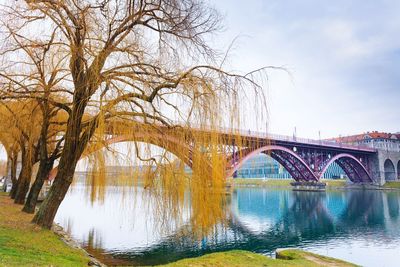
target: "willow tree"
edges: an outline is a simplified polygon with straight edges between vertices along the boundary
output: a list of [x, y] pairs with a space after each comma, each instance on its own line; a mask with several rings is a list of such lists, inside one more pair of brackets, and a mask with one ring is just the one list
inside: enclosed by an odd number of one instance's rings
[[[66, 109], [68, 117], [57, 175], [47, 197], [32, 221], [46, 228], [51, 227], [55, 215], [71, 184], [77, 163], [90, 143], [106, 143], [105, 138], [117, 133], [134, 136], [137, 129], [130, 122], [137, 123], [139, 130], [149, 127], [163, 135], [163, 129], [174, 129], [183, 142], [189, 136], [200, 142], [192, 141], [190, 158], [193, 168], [192, 198], [195, 208], [205, 210], [196, 220], [204, 227], [206, 218], [220, 213], [212, 206], [213, 201], [207, 202], [207, 194], [212, 187], [222, 191], [224, 177], [222, 160], [220, 156], [218, 135], [211, 134], [190, 133], [190, 127], [180, 133], [178, 125], [196, 125], [199, 129], [207, 125], [214, 130], [223, 121], [222, 117], [229, 114], [232, 122], [237, 120], [237, 100], [244, 83], [257, 90], [258, 86], [248, 77], [225, 72], [215, 60], [215, 52], [209, 45], [206, 38], [218, 29], [220, 21], [219, 13], [202, 1], [192, 0], [112, 0], [63, 0], [26, 0], [25, 4], [15, 3], [7, 9], [11, 20], [19, 22], [21, 34], [33, 34], [40, 36], [54, 35], [56, 42], [51, 46], [60, 46], [60, 57], [69, 58], [68, 74], [63, 79], [63, 95], [69, 105]], [[181, 187], [166, 179], [160, 183], [172, 197], [174, 192], [182, 196]], [[157, 143], [152, 136], [141, 136], [138, 141]], [[152, 178], [149, 186], [157, 186]], [[204, 164], [206, 158], [211, 159], [210, 164]], [[173, 120], [179, 118], [180, 124]], [[187, 156], [187, 148], [183, 148]]]
[[[21, 152], [21, 164], [22, 162], [21, 170], [16, 183], [12, 187], [11, 197], [15, 199], [15, 203], [20, 204], [24, 204], [25, 202], [26, 195], [29, 189], [34, 164], [37, 160], [37, 143], [39, 134], [40, 122], [41, 119], [39, 110], [36, 102], [32, 100], [27, 101], [12, 101], [6, 102], [2, 101], [0, 106], [1, 122], [2, 126], [5, 127], [3, 131], [9, 136], [11, 136], [18, 143], [19, 149]], [[32, 121], [36, 121], [38, 123], [32, 123]], [[9, 139], [7, 140], [13, 142]]]
[[[5, 148], [7, 155], [7, 166], [6, 175], [10, 175], [10, 178], [13, 186], [17, 185], [17, 172], [18, 156], [20, 149], [17, 139], [15, 137], [15, 132], [9, 131], [10, 127], [5, 127], [6, 131], [1, 131], [0, 134], [0, 141], [1, 143]], [[5, 122], [0, 118], [0, 125], [5, 126], [6, 126]]]
[[[0, 91], [2, 100], [6, 103], [7, 101], [20, 102], [34, 101], [37, 105], [40, 115], [40, 121], [30, 118], [38, 125], [39, 129], [36, 148], [36, 160], [40, 162], [35, 180], [30, 190], [24, 206], [23, 211], [30, 213], [34, 212], [37, 200], [45, 180], [47, 179], [50, 171], [53, 167], [55, 160], [59, 157], [63, 139], [59, 133], [65, 130], [66, 116], [64, 112], [69, 110], [68, 102], [65, 101], [61, 92], [65, 91], [62, 86], [63, 79], [66, 74], [65, 70], [68, 65], [67, 58], [63, 53], [63, 46], [57, 43], [55, 31], [40, 36], [24, 34], [24, 25], [23, 21], [16, 21], [23, 23], [4, 24], [3, 29], [7, 36], [6, 41], [1, 51], [3, 58], [8, 58], [7, 63], [4, 63], [0, 71], [0, 76], [6, 86]], [[30, 18], [29, 21], [34, 22], [35, 18]]]

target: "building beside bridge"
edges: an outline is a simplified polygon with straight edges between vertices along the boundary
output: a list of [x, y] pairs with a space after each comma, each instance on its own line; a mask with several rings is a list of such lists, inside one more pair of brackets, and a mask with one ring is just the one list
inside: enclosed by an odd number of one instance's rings
[[[292, 179], [290, 173], [281, 165], [277, 161], [270, 157], [262, 153], [257, 155], [250, 159], [237, 171], [236, 176], [238, 178], [257, 178], [288, 179]], [[324, 175], [323, 179], [332, 179], [347, 178], [346, 174], [342, 169], [337, 163], [333, 163], [327, 170]]]

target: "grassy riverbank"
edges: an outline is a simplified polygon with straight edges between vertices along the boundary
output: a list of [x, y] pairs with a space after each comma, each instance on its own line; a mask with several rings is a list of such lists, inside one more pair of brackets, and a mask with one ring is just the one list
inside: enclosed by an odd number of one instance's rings
[[90, 260], [82, 250], [74, 249], [68, 246], [57, 236], [51, 231], [42, 229], [30, 223], [32, 216], [20, 211], [22, 207], [13, 203], [5, 193], [0, 193], [0, 266], [86, 266]]
[[184, 267], [188, 266], [193, 267], [223, 267], [227, 266], [234, 267], [244, 267], [249, 266], [256, 267], [260, 266], [283, 267], [299, 267], [303, 266], [312, 267], [323, 266], [328, 267], [332, 266], [339, 267], [357, 266], [356, 265], [339, 260], [307, 252], [296, 250], [285, 250], [277, 253], [277, 259], [273, 259], [262, 255], [245, 251], [236, 250], [232, 251], [208, 254], [197, 258], [185, 259], [162, 266], [169, 267]]
[[[230, 183], [234, 186], [253, 186], [274, 187], [291, 187], [290, 183], [294, 181], [293, 179], [262, 179], [240, 178], [235, 178], [230, 181]], [[335, 180], [329, 179], [325, 179], [321, 180], [321, 182], [325, 182], [327, 184], [327, 188], [332, 188], [343, 187], [347, 184], [345, 179], [339, 179]]]
[[400, 189], [400, 181], [393, 181], [391, 182], [386, 182], [383, 186], [384, 188], [395, 189]]

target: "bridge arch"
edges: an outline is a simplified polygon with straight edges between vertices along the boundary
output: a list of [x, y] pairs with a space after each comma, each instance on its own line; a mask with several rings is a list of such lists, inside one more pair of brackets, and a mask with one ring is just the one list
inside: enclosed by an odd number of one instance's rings
[[391, 159], [386, 159], [384, 163], [384, 169], [385, 181], [392, 181], [396, 180], [396, 174], [395, 167]]
[[327, 162], [325, 166], [320, 173], [319, 178], [322, 178], [325, 173], [329, 167], [335, 161], [343, 170], [352, 182], [357, 183], [373, 183], [373, 179], [371, 177], [369, 173], [362, 163], [355, 157], [349, 154], [345, 153], [341, 153], [333, 157]]
[[296, 181], [318, 181], [318, 179], [310, 168], [303, 159], [291, 150], [285, 147], [274, 145], [267, 145], [254, 150], [250, 149], [244, 149], [242, 152], [243, 157], [236, 162], [235, 160], [232, 161], [231, 166], [228, 166], [227, 177], [232, 176], [236, 171], [242, 167], [244, 163], [254, 156], [260, 153], [264, 153], [270, 156], [281, 164], [290, 174]]
[[[188, 166], [192, 169], [192, 149], [187, 145], [180, 141], [176, 138], [172, 136], [160, 134], [154, 134], [150, 137], [145, 134], [136, 134], [134, 135], [124, 135], [115, 137], [107, 140], [107, 145], [115, 144], [119, 143], [128, 142], [141, 142], [146, 143], [160, 147], [175, 155], [175, 156], [181, 160]], [[96, 150], [103, 148], [103, 146]], [[95, 152], [94, 150], [89, 153]]]
[[[80, 159], [83, 159], [96, 152], [102, 149], [108, 145], [127, 142], [141, 142], [146, 143], [160, 147], [166, 150], [174, 155], [181, 160], [188, 166], [191, 168], [193, 167], [192, 160], [193, 151], [191, 147], [174, 136], [162, 134], [158, 132], [156, 133], [136, 133], [133, 135], [120, 135], [107, 139], [104, 144], [99, 145], [95, 145], [92, 147], [88, 147], [86, 151], [83, 154]], [[50, 171], [48, 178], [49, 180], [53, 180], [56, 176], [58, 172], [58, 165]], [[204, 162], [204, 164], [209, 164], [208, 162]]]

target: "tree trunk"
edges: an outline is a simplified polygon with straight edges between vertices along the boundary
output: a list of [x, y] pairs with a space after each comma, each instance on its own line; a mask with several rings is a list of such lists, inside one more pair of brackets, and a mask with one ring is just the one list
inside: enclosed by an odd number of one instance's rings
[[25, 199], [29, 189], [32, 173], [32, 163], [30, 158], [29, 160], [25, 160], [25, 162], [23, 162], [23, 166], [18, 181], [18, 186], [16, 191], [14, 203], [19, 204], [23, 204], [25, 203]]
[[23, 171], [25, 167], [24, 164], [22, 164], [20, 172], [18, 176], [18, 178], [15, 184], [13, 184], [10, 194], [11, 195], [11, 199], [15, 199], [17, 194], [18, 189], [20, 186], [20, 184], [22, 180]]
[[12, 183], [12, 187], [10, 192], [10, 196], [13, 200], [15, 197], [15, 196], [17, 185], [17, 178], [16, 174], [18, 161], [18, 152], [16, 155], [15, 152], [11, 158], [11, 172], [10, 174]]
[[18, 190], [16, 190], [18, 186], [18, 181], [17, 179], [16, 183], [13, 183], [10, 191], [9, 195], [11, 199], [15, 199], [16, 191]]
[[32, 221], [32, 222], [37, 224], [45, 228], [50, 229], [53, 223], [54, 218], [58, 210], [59, 206], [64, 198], [67, 192], [72, 181], [75, 170], [76, 164], [79, 158], [74, 158], [78, 155], [74, 154], [68, 154], [61, 156], [60, 163], [58, 168], [58, 172], [47, 196], [43, 202], [39, 210], [36, 214]]
[[74, 100], [75, 102], [70, 116], [68, 120], [66, 133], [65, 134], [65, 141], [58, 168], [58, 172], [46, 198], [41, 205], [39, 210], [31, 221], [45, 228], [50, 229], [53, 223], [54, 218], [57, 212], [59, 207], [65, 196], [73, 179], [73, 177], [77, 163], [91, 136], [91, 135], [85, 135], [85, 139], [82, 141], [81, 137], [82, 125], [81, 126], [84, 111], [87, 104], [88, 97], [86, 95], [76, 94]]
[[28, 197], [22, 210], [23, 211], [29, 213], [34, 213], [38, 198], [41, 190], [45, 181], [48, 177], [49, 172], [50, 172], [53, 167], [54, 160], [44, 160], [40, 161], [39, 169], [34, 182], [29, 192]]

